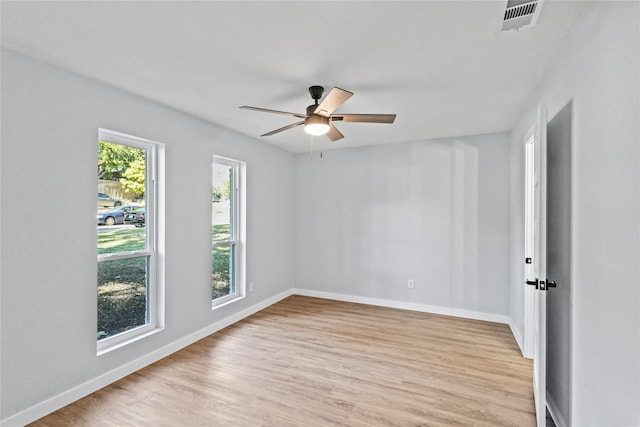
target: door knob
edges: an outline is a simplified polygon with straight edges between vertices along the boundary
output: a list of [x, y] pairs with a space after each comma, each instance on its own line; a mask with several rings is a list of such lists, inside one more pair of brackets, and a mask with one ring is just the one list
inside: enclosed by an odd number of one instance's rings
[[547, 288], [556, 288], [557, 286], [556, 282], [551, 280], [548, 280], [547, 278]]
[[537, 278], [533, 280], [527, 280], [524, 282], [528, 285], [536, 286], [534, 287], [537, 289], [538, 289], [538, 285], [539, 283]]

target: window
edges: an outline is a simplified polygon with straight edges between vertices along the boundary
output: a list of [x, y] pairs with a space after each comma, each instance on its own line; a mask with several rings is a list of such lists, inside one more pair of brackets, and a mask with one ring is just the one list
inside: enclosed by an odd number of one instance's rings
[[243, 205], [244, 163], [234, 160], [214, 155], [213, 168], [212, 209], [212, 308], [219, 306], [243, 297], [245, 293], [244, 284], [244, 222]]
[[98, 145], [97, 257], [97, 309], [98, 315], [97, 330], [98, 352], [104, 352], [159, 329], [158, 296], [157, 228], [157, 185], [156, 174], [158, 163], [158, 143], [106, 130], [100, 129]]

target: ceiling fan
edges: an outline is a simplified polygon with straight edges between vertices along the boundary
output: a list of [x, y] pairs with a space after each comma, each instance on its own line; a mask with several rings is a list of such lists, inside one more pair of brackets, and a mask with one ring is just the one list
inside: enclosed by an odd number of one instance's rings
[[323, 86], [310, 86], [309, 91], [314, 102], [314, 104], [308, 106], [306, 110], [306, 114], [301, 114], [261, 108], [248, 106], [241, 106], [240, 108], [292, 116], [303, 120], [266, 133], [260, 136], [269, 136], [299, 126], [304, 125], [305, 132], [314, 135], [326, 135], [333, 141], [337, 141], [345, 136], [332, 124], [336, 121], [374, 123], [393, 123], [396, 117], [396, 114], [333, 114], [334, 111], [353, 95], [353, 93], [336, 87], [334, 87], [324, 99], [319, 104], [318, 100], [322, 97], [324, 90]]

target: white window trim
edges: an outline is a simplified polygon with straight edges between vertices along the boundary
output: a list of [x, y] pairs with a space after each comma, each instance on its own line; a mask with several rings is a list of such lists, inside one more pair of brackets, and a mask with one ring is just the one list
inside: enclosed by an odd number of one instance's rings
[[223, 165], [232, 168], [234, 188], [232, 189], [233, 193], [231, 210], [233, 214], [232, 219], [232, 227], [230, 230], [230, 239], [223, 241], [213, 241], [213, 236], [211, 236], [212, 245], [211, 250], [217, 246], [230, 246], [234, 254], [234, 263], [233, 280], [234, 292], [228, 295], [212, 300], [212, 310], [242, 299], [246, 296], [245, 264], [246, 256], [245, 231], [246, 226], [245, 195], [245, 185], [246, 163], [241, 161], [221, 156], [213, 155], [212, 172], [215, 165]]
[[101, 128], [98, 131], [98, 140], [147, 150], [146, 171], [146, 179], [147, 183], [145, 207], [146, 207], [145, 224], [147, 249], [123, 253], [97, 255], [97, 261], [101, 262], [142, 257], [147, 257], [147, 324], [129, 330], [113, 336], [97, 341], [97, 354], [101, 355], [158, 332], [164, 329], [164, 305], [161, 297], [163, 288], [163, 276], [158, 260], [158, 254], [160, 247], [158, 240], [158, 217], [159, 211], [158, 207], [159, 179], [158, 171], [164, 148], [163, 144], [153, 141]]

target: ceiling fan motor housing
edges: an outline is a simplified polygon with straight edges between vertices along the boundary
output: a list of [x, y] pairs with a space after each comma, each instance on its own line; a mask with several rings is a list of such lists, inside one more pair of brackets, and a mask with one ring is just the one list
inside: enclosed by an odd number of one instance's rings
[[313, 105], [309, 105], [306, 109], [306, 114], [307, 116], [311, 116], [315, 114], [314, 113], [316, 109], [319, 106], [316, 104], [311, 104]]
[[316, 100], [316, 104], [317, 106], [317, 101], [321, 98], [324, 91], [324, 87], [315, 85], [309, 87], [309, 91], [311, 95], [312, 99]]

